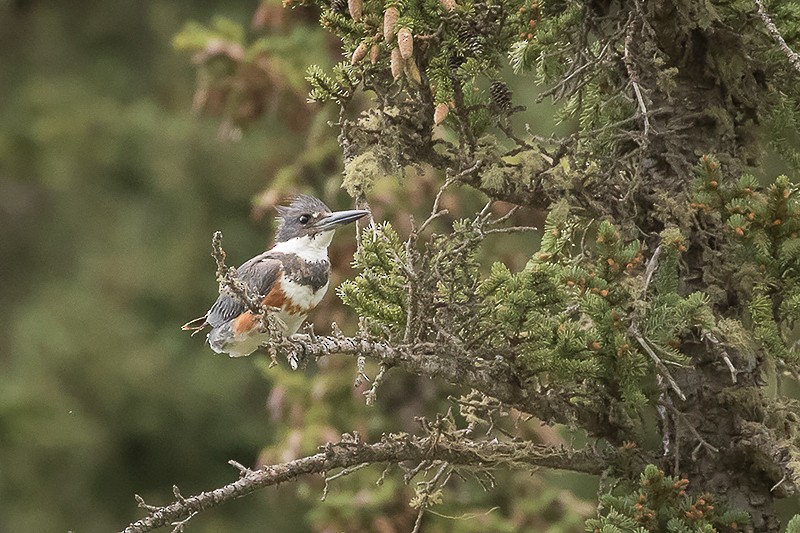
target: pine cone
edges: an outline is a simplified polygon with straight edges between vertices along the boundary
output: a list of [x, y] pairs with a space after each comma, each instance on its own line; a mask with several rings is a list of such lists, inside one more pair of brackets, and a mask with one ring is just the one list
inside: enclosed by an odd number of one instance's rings
[[362, 0], [348, 0], [348, 6], [349, 12], [353, 20], [356, 21], [360, 20], [362, 15], [362, 6], [363, 8]]
[[420, 71], [417, 65], [415, 60], [412, 58], [404, 62], [405, 66], [404, 71], [408, 80], [412, 81], [416, 85], [418, 86], [422, 84], [422, 80]]
[[408, 60], [413, 57], [413, 36], [409, 28], [403, 26], [397, 33], [398, 48], [403, 59]]
[[451, 71], [454, 72], [458, 70], [466, 61], [463, 55], [457, 52], [455, 52], [449, 56], [448, 61], [448, 65]]
[[439, 0], [442, 6], [447, 12], [451, 12], [454, 11], [457, 6], [456, 1], [454, 0]]
[[347, 0], [330, 0], [330, 8], [332, 11], [342, 15], [348, 12], [348, 4]]
[[394, 38], [397, 21], [400, 15], [397, 7], [391, 6], [386, 9], [384, 16], [383, 28], [384, 38], [388, 45]]
[[394, 47], [391, 52], [390, 65], [393, 78], [397, 80], [401, 78], [404, 72], [405, 62], [402, 57], [398, 48]]
[[441, 103], [436, 106], [434, 112], [433, 119], [434, 125], [438, 126], [445, 120], [449, 113], [449, 107], [447, 103]]
[[469, 52], [471, 56], [476, 57], [483, 54], [483, 46], [480, 36], [470, 24], [466, 23], [460, 26], [457, 31], [457, 36], [460, 43], [466, 52]]
[[512, 92], [504, 82], [498, 81], [493, 81], [490, 87], [490, 95], [493, 103], [501, 110], [506, 112], [510, 111], [512, 104]]
[[380, 48], [378, 44], [373, 44], [370, 50], [369, 55], [370, 62], [373, 66], [374, 65], [376, 64], [379, 58], [380, 50]]
[[366, 42], [362, 42], [355, 50], [352, 56], [351, 61], [351, 65], [355, 65], [361, 62], [366, 56], [369, 48]]

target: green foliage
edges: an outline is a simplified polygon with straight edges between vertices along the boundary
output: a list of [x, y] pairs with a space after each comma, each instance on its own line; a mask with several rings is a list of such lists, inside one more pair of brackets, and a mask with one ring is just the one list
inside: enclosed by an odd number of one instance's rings
[[358, 276], [341, 284], [337, 290], [339, 297], [358, 314], [376, 334], [393, 336], [401, 334], [405, 327], [407, 303], [407, 287], [408, 279], [403, 267], [406, 263], [406, 254], [398, 235], [389, 222], [362, 229], [360, 245], [354, 256], [353, 266], [360, 271]]
[[550, 52], [554, 49], [562, 49], [571, 45], [569, 41], [573, 31], [576, 31], [585, 15], [585, 9], [579, 4], [557, 0], [559, 1], [549, 1], [533, 2], [526, 13], [530, 16], [529, 20], [534, 22], [532, 38], [528, 38], [527, 32], [522, 35], [523, 39], [514, 43], [510, 55], [510, 60], [515, 72], [519, 73], [527, 70], [534, 69], [537, 76], [537, 83], [544, 84], [551, 83], [564, 73], [567, 66], [555, 55]]
[[[502, 263], [494, 263], [488, 276], [480, 276], [476, 256], [483, 240], [478, 221], [458, 220], [449, 234], [432, 236], [423, 254], [409, 257], [397, 234], [387, 225], [365, 230], [354, 263], [360, 274], [340, 287], [339, 294], [378, 335], [393, 338], [406, 334], [408, 295], [412, 293], [417, 306], [412, 311], [411, 337], [403, 340], [421, 342], [444, 335], [460, 341], [478, 359], [506, 358], [532, 386], [556, 383], [566, 390], [601, 389], [635, 411], [648, 402], [656, 371], [647, 350], [654, 350], [662, 360], [675, 365], [688, 365], [689, 358], [680, 351], [681, 338], [714, 333], [725, 340], [725, 333], [718, 328], [705, 293], [680, 294], [679, 257], [686, 249], [685, 239], [674, 227], [662, 232], [659, 259], [649, 272], [642, 267], [642, 243], [625, 240], [611, 222], [590, 223], [572, 215], [565, 204], [559, 204], [549, 213], [539, 250], [521, 272], [513, 272]], [[576, 254], [572, 243], [593, 230], [595, 239]], [[407, 264], [416, 273], [410, 278], [405, 270]], [[427, 324], [426, 329], [417, 329], [418, 324]]]
[[[586, 246], [577, 256], [571, 253], [579, 228], [584, 235], [590, 229], [558, 205], [546, 220], [541, 250], [533, 262], [546, 262], [554, 268], [551, 275], [567, 288], [569, 296], [560, 301], [560, 309], [566, 310], [560, 317], [555, 343], [557, 347], [564, 344], [559, 335], [576, 336], [568, 345], [577, 346], [582, 342], [582, 352], [593, 375], [605, 390], [617, 391], [620, 399], [632, 407], [644, 405], [648, 396], [648, 378], [655, 373], [642, 342], [660, 354], [660, 358], [675, 364], [686, 364], [688, 358], [679, 351], [682, 336], [709, 331], [714, 327], [714, 319], [704, 293], [695, 293], [684, 297], [680, 292], [678, 258], [686, 249], [683, 237], [674, 229], [665, 230], [661, 236], [661, 259], [650, 274], [642, 268], [642, 243], [635, 241], [625, 241], [613, 224], [604, 220], [597, 225], [593, 247]], [[539, 346], [548, 346], [547, 342], [537, 339]], [[556, 355], [560, 361], [567, 354]], [[642, 341], [635, 337], [641, 332]], [[645, 278], [652, 274], [652, 282]]]
[[600, 497], [601, 509], [599, 517], [587, 520], [586, 531], [597, 533], [715, 533], [721, 531], [735, 531], [749, 522], [747, 513], [726, 509], [724, 505], [717, 503], [712, 495], [691, 496], [686, 493], [689, 480], [667, 476], [653, 464], [646, 466], [640, 478], [638, 488], [622, 494], [607, 493]]
[[748, 306], [754, 336], [771, 355], [785, 362], [797, 363], [800, 358], [796, 350], [790, 348], [787, 332], [800, 314], [800, 237], [800, 197], [796, 186], [785, 176], [780, 176], [768, 186], [762, 187], [752, 175], [744, 175], [736, 180], [724, 178], [717, 159], [705, 155], [699, 162], [693, 186], [694, 207], [708, 214], [720, 217], [728, 231], [728, 237], [741, 272], [749, 273], [746, 286], [740, 288], [742, 298], [749, 301]]
[[788, 523], [786, 528], [785, 533], [800, 533], [800, 515], [795, 515]]
[[312, 87], [309, 93], [309, 101], [321, 102], [334, 101], [339, 105], [350, 98], [354, 87], [356, 83], [354, 69], [346, 63], [342, 62], [333, 67], [333, 77], [326, 74], [321, 67], [314, 65], [309, 66], [307, 72], [306, 79]]
[[[480, 135], [491, 118], [487, 110], [490, 101], [481, 81], [495, 79], [503, 64], [503, 58], [518, 35], [525, 35], [533, 19], [530, 13], [538, 9], [524, 0], [510, 0], [502, 3], [471, 0], [452, 2], [452, 9], [435, 0], [412, 0], [400, 2], [363, 1], [361, 18], [355, 20], [326, 1], [315, 2], [321, 10], [320, 24], [341, 39], [344, 57], [353, 64], [353, 74], [343, 81], [336, 73], [327, 77], [320, 71], [309, 72], [309, 80], [312, 84], [311, 99], [317, 101], [335, 100], [339, 102], [352, 94], [352, 90], [341, 91], [338, 87], [348, 87], [349, 80], [365, 80], [365, 88], [372, 88], [373, 80], [390, 79], [390, 55], [398, 45], [394, 35], [401, 27], [411, 30], [418, 40], [412, 58], [402, 61], [399, 74], [409, 87], [420, 88], [420, 81], [429, 84], [434, 104], [447, 103], [460, 98], [469, 112], [469, 120], [476, 135]], [[388, 7], [398, 9], [392, 32], [388, 37], [384, 33], [383, 18]], [[377, 54], [368, 61], [364, 59], [365, 53], [353, 55], [359, 47]], [[414, 71], [422, 71], [419, 79]]]
[[578, 323], [570, 321], [565, 310], [568, 300], [566, 292], [558, 281], [558, 267], [542, 263], [532, 263], [521, 272], [512, 274], [504, 265], [495, 262], [489, 277], [483, 281], [477, 292], [483, 302], [477, 336], [486, 351], [494, 350], [499, 353], [507, 350], [515, 355], [519, 364], [531, 374], [556, 380], [579, 380], [596, 375], [598, 370], [590, 348], [592, 331], [585, 331]]
[[[800, 115], [797, 111], [800, 107], [798, 100], [799, 94], [787, 94], [783, 91], [774, 90], [772, 95], [775, 105], [771, 107], [766, 117], [766, 123], [770, 133], [769, 138], [770, 146], [788, 162], [795, 171], [800, 170], [800, 150], [798, 150], [798, 133], [800, 129]], [[794, 2], [788, 2], [788, 4], [800, 5]]]

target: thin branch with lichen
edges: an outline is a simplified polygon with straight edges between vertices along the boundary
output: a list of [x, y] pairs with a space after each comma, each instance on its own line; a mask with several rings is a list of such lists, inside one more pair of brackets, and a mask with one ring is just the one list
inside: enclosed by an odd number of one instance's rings
[[338, 443], [328, 443], [316, 454], [280, 464], [266, 466], [258, 470], [243, 472], [239, 479], [222, 487], [192, 496], [179, 498], [165, 506], [146, 505], [141, 498], [137, 498], [141, 506], [150, 512], [147, 516], [127, 526], [123, 533], [142, 533], [184, 521], [195, 514], [218, 506], [266, 487], [292, 480], [304, 475], [323, 473], [339, 468], [351, 468], [364, 464], [397, 464], [404, 461], [443, 461], [455, 467], [467, 467], [480, 465], [481, 470], [501, 466], [512, 468], [548, 467], [592, 474], [600, 474], [621, 452], [588, 448], [578, 450], [520, 442], [479, 441], [448, 438], [447, 434], [422, 437], [401, 434], [383, 436], [378, 443], [365, 443], [358, 438], [347, 435]]

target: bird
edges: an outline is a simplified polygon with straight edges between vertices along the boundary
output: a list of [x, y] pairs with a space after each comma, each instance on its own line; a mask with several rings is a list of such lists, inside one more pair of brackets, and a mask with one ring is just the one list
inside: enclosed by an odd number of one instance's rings
[[[261, 297], [261, 304], [279, 309], [276, 313], [285, 335], [290, 336], [296, 333], [305, 320], [309, 312], [320, 303], [329, 286], [330, 263], [328, 252], [335, 230], [343, 225], [354, 222], [367, 215], [369, 211], [357, 209], [333, 212], [318, 198], [307, 195], [297, 195], [288, 206], [278, 206], [277, 228], [273, 247], [245, 262], [237, 270], [239, 278]], [[263, 331], [258, 317], [248, 310], [245, 304], [228, 294], [222, 292], [206, 314], [184, 324], [181, 329], [196, 333], [208, 327], [207, 342], [215, 352], [235, 357], [249, 356], [269, 339], [269, 333]]]

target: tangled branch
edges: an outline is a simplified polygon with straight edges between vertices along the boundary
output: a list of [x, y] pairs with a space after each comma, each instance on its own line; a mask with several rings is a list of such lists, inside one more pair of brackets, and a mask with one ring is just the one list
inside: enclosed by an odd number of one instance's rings
[[141, 533], [182, 522], [198, 513], [231, 501], [265, 487], [276, 485], [307, 474], [323, 473], [340, 468], [350, 468], [363, 464], [395, 464], [407, 461], [443, 461], [453, 466], [489, 468], [501, 466], [512, 468], [546, 467], [598, 475], [619, 453], [612, 450], [601, 451], [591, 448], [577, 450], [519, 442], [478, 441], [448, 438], [447, 433], [421, 437], [402, 434], [383, 436], [378, 443], [365, 443], [358, 438], [347, 435], [338, 443], [328, 443], [316, 454], [280, 464], [266, 466], [258, 470], [243, 470], [241, 478], [222, 487], [188, 497], [180, 497], [170, 504], [160, 507], [145, 504], [139, 497], [140, 506], [151, 511], [147, 516], [127, 526], [123, 533]]

